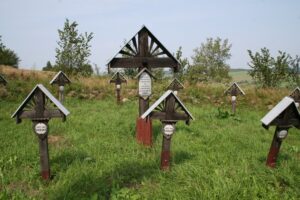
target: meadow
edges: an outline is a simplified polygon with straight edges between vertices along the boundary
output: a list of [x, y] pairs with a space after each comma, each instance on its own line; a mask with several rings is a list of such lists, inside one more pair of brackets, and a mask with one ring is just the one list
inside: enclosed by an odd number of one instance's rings
[[[0, 91], [0, 199], [300, 199], [300, 184], [300, 139], [299, 130], [292, 128], [282, 145], [276, 168], [272, 169], [266, 167], [265, 162], [271, 143], [275, 128], [265, 130], [261, 125], [260, 120], [283, 96], [288, 94], [288, 89], [257, 89], [250, 85], [244, 85], [246, 97], [238, 97], [237, 115], [230, 115], [230, 103], [228, 98], [223, 96], [223, 91], [228, 86], [218, 85], [200, 84], [192, 86], [186, 83], [186, 89], [178, 94], [195, 118], [188, 127], [182, 122], [177, 123], [171, 146], [172, 158], [170, 171], [159, 170], [162, 139], [162, 127], [160, 121], [153, 121], [153, 148], [146, 148], [136, 143], [135, 135], [135, 122], [138, 112], [135, 81], [131, 81], [122, 89], [122, 94], [126, 101], [121, 105], [116, 104], [114, 94], [114, 86], [109, 84], [106, 78], [76, 79], [73, 84], [67, 87], [65, 106], [71, 113], [63, 124], [58, 118], [50, 120], [49, 142], [50, 162], [52, 177], [51, 181], [43, 181], [40, 177], [38, 143], [37, 138], [33, 132], [31, 121], [25, 120], [17, 126], [11, 115], [37, 82], [41, 82], [56, 95], [56, 89], [48, 85], [52, 73], [17, 71], [7, 69], [2, 71], [10, 81], [9, 85]], [[151, 103], [161, 95], [166, 83], [162, 81], [154, 84], [154, 92]]]

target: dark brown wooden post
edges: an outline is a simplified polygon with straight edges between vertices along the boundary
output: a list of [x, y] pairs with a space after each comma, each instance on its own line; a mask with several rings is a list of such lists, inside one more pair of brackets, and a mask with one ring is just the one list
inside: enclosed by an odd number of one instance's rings
[[[51, 118], [58, 117], [64, 120], [69, 113], [69, 111], [56, 99], [52, 95], [42, 84], [38, 84], [30, 93], [17, 110], [12, 116], [12, 118], [16, 117], [17, 123], [20, 123], [22, 118], [28, 118], [32, 120], [33, 124], [33, 129], [39, 141], [40, 163], [41, 176], [44, 180], [48, 180], [51, 176], [50, 171], [49, 157], [48, 146], [48, 133], [49, 129], [48, 126], [48, 122]], [[52, 105], [47, 105], [46, 98], [52, 102]], [[31, 105], [28, 107], [26, 106]]]
[[161, 170], [168, 170], [170, 169], [171, 151], [170, 153], [171, 145], [171, 136], [165, 136], [165, 133], [163, 136], [162, 148], [161, 157]]
[[267, 129], [271, 126], [276, 126], [276, 128], [268, 155], [266, 162], [266, 165], [273, 168], [275, 167], [277, 158], [279, 153], [282, 141], [287, 137], [289, 128], [293, 126], [299, 129], [300, 129], [300, 114], [293, 99], [289, 97], [284, 97], [278, 104], [261, 119], [262, 125], [263, 127]]
[[[288, 131], [286, 127], [285, 129], [277, 127], [274, 134], [272, 142], [268, 155], [266, 163], [267, 166], [274, 168], [276, 166], [276, 162], [280, 149], [282, 141], [287, 135]], [[281, 137], [280, 139], [280, 134], [282, 131], [284, 135], [281, 134], [282, 139]]]
[[245, 95], [244, 91], [241, 89], [237, 83], [233, 83], [228, 89], [226, 89], [224, 93], [229, 95], [231, 96], [232, 112], [234, 116], [236, 112], [237, 98], [238, 95]]
[[61, 71], [59, 71], [50, 82], [51, 85], [56, 84], [59, 86], [58, 93], [58, 97], [60, 102], [63, 103], [64, 101], [64, 92], [65, 88], [64, 88], [66, 84], [70, 84], [71, 83], [70, 79], [66, 76], [66, 74]]
[[163, 137], [161, 157], [161, 167], [160, 165], [161, 170], [166, 170], [170, 169], [171, 151], [171, 140], [172, 136], [175, 132], [175, 125], [177, 121], [182, 120], [189, 124], [190, 119], [194, 119], [192, 116], [173, 91], [168, 90], [140, 117], [143, 119], [147, 119], [151, 118], [154, 119], [158, 119], [162, 122], [163, 126], [162, 133], [163, 131]]
[[121, 104], [121, 89], [122, 83], [127, 83], [127, 81], [124, 76], [119, 73], [121, 72], [116, 72], [112, 77], [110, 81], [110, 83], [115, 83], [115, 88], [117, 99], [116, 97], [117, 103], [117, 104]]

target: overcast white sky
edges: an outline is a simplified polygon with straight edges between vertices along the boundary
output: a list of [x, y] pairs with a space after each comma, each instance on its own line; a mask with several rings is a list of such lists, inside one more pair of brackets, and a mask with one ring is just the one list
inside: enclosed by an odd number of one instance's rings
[[5, 45], [15, 51], [21, 59], [20, 68], [30, 68], [40, 69], [45, 66], [47, 61], [55, 62], [55, 48], [57, 47], [58, 35], [57, 29], [62, 29], [66, 18], [79, 24], [79, 32], [94, 32], [94, 37], [91, 43], [92, 47], [92, 54], [89, 59], [91, 64], [95, 63], [103, 69], [108, 60], [117, 53], [123, 43], [124, 39], [129, 39], [145, 24], [170, 52], [175, 52], [179, 46], [183, 47], [184, 56], [190, 58], [193, 54], [193, 50], [209, 37], [215, 37], [228, 38], [232, 45], [232, 57], [229, 62], [232, 68], [246, 68], [249, 61], [247, 49], [257, 51], [263, 47], [269, 48], [275, 57], [278, 50], [286, 51], [293, 56], [300, 55], [300, 0], [294, 0], [186, 0], [182, 1], [176, 0], [60, 0], [0, 0], [0, 34]]

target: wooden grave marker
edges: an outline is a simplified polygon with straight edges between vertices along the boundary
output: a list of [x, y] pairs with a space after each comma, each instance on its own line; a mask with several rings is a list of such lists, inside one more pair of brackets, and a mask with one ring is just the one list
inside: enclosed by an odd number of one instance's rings
[[70, 113], [46, 88], [41, 84], [37, 84], [34, 88], [25, 99], [11, 117], [16, 119], [17, 124], [21, 122], [22, 119], [30, 119], [33, 123], [33, 129], [37, 136], [39, 140], [40, 161], [41, 165], [41, 174], [42, 178], [46, 180], [50, 179], [50, 167], [49, 163], [48, 140], [48, 129], [49, 131], [48, 123], [51, 118], [60, 118], [64, 121], [66, 120], [66, 116]]
[[237, 96], [239, 95], [243, 95], [244, 97], [245, 93], [239, 86], [235, 81], [229, 88], [224, 91], [224, 94], [232, 96], [231, 97], [232, 109], [232, 113], [235, 114], [236, 112], [236, 106]]
[[1, 84], [5, 86], [6, 86], [8, 82], [7, 81], [0, 73], [0, 86]]
[[[108, 66], [108, 70], [111, 68], [137, 68], [139, 73], [146, 68], [149, 72], [153, 68], [163, 68], [167, 67], [172, 68], [176, 73], [181, 64], [177, 60], [162, 44], [149, 30], [145, 25], [129, 40], [129, 42], [125, 44], [123, 48], [118, 52], [116, 56], [109, 61]], [[151, 120], [144, 120], [139, 117], [149, 108], [149, 98], [145, 98], [148, 93], [144, 93], [139, 96], [139, 116], [136, 123], [136, 134], [138, 142], [143, 144], [146, 146], [151, 146], [152, 142], [148, 140], [152, 137], [152, 124]], [[143, 75], [142, 80], [138, 83], [146, 84], [148, 83], [142, 81], [148, 79], [147, 75]], [[147, 92], [146, 89], [141, 91]]]
[[300, 88], [298, 87], [293, 90], [293, 91], [289, 96], [294, 99], [294, 100], [296, 104], [297, 108], [299, 108], [300, 100]]
[[50, 82], [51, 85], [54, 85], [55, 84], [59, 86], [59, 100], [62, 104], [64, 101], [64, 87], [66, 84], [70, 84], [71, 82], [69, 78], [68, 78], [64, 72], [60, 71], [59, 71]]
[[112, 77], [110, 81], [110, 83], [115, 83], [115, 87], [117, 98], [117, 102], [118, 104], [121, 103], [121, 94], [120, 96], [121, 91], [121, 87], [122, 83], [127, 83], [127, 79], [124, 76], [124, 75], [119, 72], [116, 72]]
[[280, 102], [261, 119], [262, 125], [263, 127], [267, 129], [271, 126], [276, 126], [276, 128], [271, 146], [268, 155], [266, 163], [266, 165], [273, 168], [276, 164], [276, 162], [282, 141], [287, 137], [288, 132], [289, 128], [293, 127], [293, 126], [299, 129], [300, 129], [300, 114], [293, 99], [289, 97], [284, 97]]
[[167, 88], [168, 90], [172, 90], [176, 96], [178, 93], [178, 91], [184, 89], [184, 87], [182, 83], [176, 78], [174, 78], [168, 86]]
[[175, 124], [180, 120], [182, 120], [189, 124], [190, 120], [195, 120], [191, 114], [177, 96], [172, 90], [168, 90], [141, 116], [142, 119], [147, 120], [153, 119], [157, 119], [161, 121], [163, 125], [163, 139], [161, 157], [161, 170], [168, 170], [170, 167], [170, 159], [171, 155], [170, 152], [171, 138], [175, 130]]

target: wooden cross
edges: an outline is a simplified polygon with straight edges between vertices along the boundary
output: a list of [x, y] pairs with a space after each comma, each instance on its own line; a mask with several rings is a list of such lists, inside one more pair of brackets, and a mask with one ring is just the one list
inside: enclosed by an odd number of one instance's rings
[[50, 178], [50, 167], [49, 163], [48, 142], [48, 121], [52, 118], [62, 118], [64, 122], [69, 112], [42, 84], [38, 84], [30, 93], [18, 108], [12, 116], [12, 118], [16, 118], [16, 123], [21, 123], [21, 119], [31, 119], [33, 123], [33, 128], [35, 132], [39, 139], [40, 160], [41, 166], [41, 174], [42, 178], [46, 180]]
[[[139, 32], [121, 49], [113, 59], [109, 61], [108, 65], [108, 69], [113, 68], [137, 68], [139, 73], [145, 68], [151, 71], [152, 68], [162, 68], [167, 67], [172, 68], [176, 73], [180, 65], [176, 59], [161, 43], [149, 30], [146, 26], [143, 26]], [[149, 144], [149, 140], [152, 136], [151, 123], [142, 120], [139, 118], [137, 120], [137, 138], [142, 138], [140, 142], [144, 144]], [[139, 99], [139, 116], [141, 116], [149, 107], [149, 97], [145, 98], [140, 96]], [[145, 135], [146, 137], [140, 136]]]
[[3, 86], [7, 85], [7, 82], [5, 78], [0, 74], [0, 84], [5, 85]]
[[174, 78], [168, 86], [167, 88], [168, 90], [172, 90], [174, 93], [175, 94], [177, 95], [178, 91], [184, 89], [184, 87], [182, 83], [176, 78]]
[[115, 83], [115, 88], [117, 96], [117, 103], [119, 104], [121, 101], [121, 97], [120, 95], [121, 91], [121, 87], [122, 83], [127, 83], [127, 79], [119, 72], [116, 72], [112, 77], [110, 81], [110, 83]]
[[71, 83], [70, 79], [66, 76], [66, 74], [61, 71], [59, 71], [50, 82], [51, 85], [54, 85], [55, 84], [59, 86], [59, 100], [62, 104], [64, 101], [64, 87], [66, 84], [70, 84]]
[[235, 114], [236, 110], [236, 100], [238, 95], [245, 95], [245, 93], [239, 86], [235, 81], [229, 88], [225, 90], [224, 94], [230, 95], [231, 96], [232, 108], [232, 113]]
[[289, 128], [293, 127], [293, 126], [299, 129], [300, 129], [300, 114], [293, 99], [289, 97], [285, 97], [269, 112], [261, 119], [262, 125], [264, 128], [268, 129], [268, 127], [273, 125], [277, 127], [276, 128], [271, 146], [268, 155], [266, 163], [266, 165], [273, 168], [276, 164], [276, 162], [282, 142], [287, 136]]
[[293, 98], [296, 103], [296, 104], [299, 109], [300, 99], [300, 88], [298, 87], [296, 88], [295, 88], [293, 92], [289, 95], [292, 99]]
[[163, 138], [161, 158], [161, 170], [168, 170], [170, 167], [170, 151], [171, 137], [175, 130], [175, 124], [180, 120], [182, 120], [189, 124], [190, 120], [194, 118], [177, 96], [175, 95], [173, 91], [169, 90], [163, 94], [140, 118], [148, 120], [151, 119], [157, 119], [161, 121], [163, 125]]

